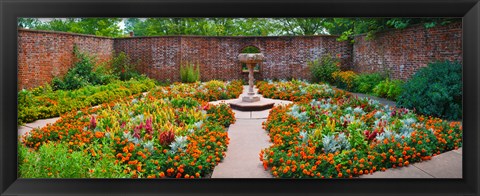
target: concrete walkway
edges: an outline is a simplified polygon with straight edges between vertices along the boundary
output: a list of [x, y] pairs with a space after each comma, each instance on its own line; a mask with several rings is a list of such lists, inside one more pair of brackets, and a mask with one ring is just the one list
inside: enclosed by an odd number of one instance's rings
[[[228, 131], [228, 135], [230, 139], [225, 159], [215, 167], [211, 178], [273, 178], [269, 171], [265, 171], [262, 164], [259, 159], [259, 154], [262, 149], [267, 148], [271, 145], [269, 137], [266, 131], [262, 128], [262, 124], [268, 117], [270, 109], [269, 110], [248, 112], [243, 111], [233, 110], [235, 114], [236, 122], [229, 127]], [[286, 104], [292, 103], [289, 101], [278, 100], [263, 98], [260, 99], [266, 99], [275, 103], [275, 105]], [[238, 101], [240, 99], [232, 99], [228, 100], [209, 102], [213, 104], [224, 103], [230, 103]], [[248, 92], [248, 86], [245, 85], [242, 94], [240, 97]], [[256, 92], [259, 90], [255, 88], [254, 91]]]
[[384, 105], [388, 105], [393, 107], [396, 106], [396, 102], [386, 99], [378, 97], [371, 95], [359, 93], [355, 93], [351, 92], [351, 93], [353, 96], [357, 96], [359, 98], [369, 98], [375, 100], [376, 100], [380, 103]]
[[272, 178], [271, 174], [267, 171], [265, 171], [262, 164], [259, 160], [259, 154], [261, 150], [270, 146], [269, 138], [266, 132], [262, 128], [262, 123], [265, 119], [237, 119], [236, 123], [231, 125], [228, 131], [228, 135], [230, 139], [225, 159], [219, 164], [215, 168], [212, 175], [212, 178]]
[[443, 153], [439, 155], [435, 156], [430, 160], [419, 162], [412, 164], [406, 167], [394, 168], [387, 169], [385, 172], [377, 171], [372, 174], [362, 175], [358, 178], [462, 178], [462, 150], [460, 147], [458, 150], [454, 150]]
[[35, 122], [28, 123], [22, 126], [18, 126], [18, 135], [19, 137], [22, 136], [27, 133], [33, 129], [37, 128], [41, 128], [47, 126], [47, 124], [52, 124], [56, 122], [61, 117], [56, 117], [54, 118], [44, 119], [33, 121]]

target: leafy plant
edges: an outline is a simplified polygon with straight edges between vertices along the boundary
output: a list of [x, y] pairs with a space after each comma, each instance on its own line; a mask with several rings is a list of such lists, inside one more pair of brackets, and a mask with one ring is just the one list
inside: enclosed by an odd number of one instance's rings
[[333, 83], [334, 81], [332, 74], [336, 72], [340, 71], [339, 64], [340, 66], [340, 62], [329, 54], [323, 56], [319, 59], [309, 62], [309, 68], [312, 73], [315, 82], [320, 82]]
[[393, 100], [397, 100], [398, 96], [402, 93], [402, 87], [404, 83], [402, 80], [392, 80], [386, 79], [377, 84], [373, 90], [373, 94], [376, 96], [382, 97]]
[[95, 59], [87, 54], [81, 53], [74, 45], [74, 53], [76, 57], [75, 63], [71, 69], [69, 69], [65, 76], [62, 79], [58, 78], [54, 78], [52, 81], [52, 85], [54, 90], [72, 90], [80, 88], [85, 86], [92, 85], [101, 85], [106, 84], [112, 82], [116, 77], [109, 73], [107, 69], [103, 67], [96, 68], [94, 63]]
[[443, 62], [438, 61], [430, 63], [427, 67], [422, 68], [416, 72], [410, 80], [404, 85], [403, 90], [398, 99], [397, 105], [409, 108], [414, 108], [421, 114], [437, 116], [449, 119], [460, 119], [462, 116], [462, 65], [458, 62], [445, 61]]
[[133, 78], [137, 77], [140, 75], [136, 70], [135, 68], [136, 66], [132, 61], [129, 56], [124, 53], [125, 52], [121, 52], [115, 56], [111, 61], [111, 65], [113, 70], [115, 74], [119, 76], [120, 80], [124, 81]]
[[376, 73], [368, 73], [364, 74], [359, 74], [354, 80], [354, 91], [368, 94], [373, 92], [373, 88], [383, 80], [386, 78], [381, 75], [382, 74]]
[[197, 62], [196, 66], [194, 63], [185, 62], [187, 63], [181, 65], [180, 68], [180, 75], [181, 81], [187, 83], [191, 83], [196, 82], [200, 80], [200, 66]]
[[357, 76], [357, 75], [355, 72], [351, 71], [341, 71], [337, 72], [334, 72], [332, 75], [333, 80], [334, 80], [336, 85], [340, 88], [343, 88], [348, 90], [352, 90], [354, 86], [354, 81]]
[[52, 143], [43, 144], [37, 151], [28, 148], [21, 144], [19, 144], [19, 161], [21, 162], [19, 165], [19, 174], [21, 178], [89, 178], [93, 177], [108, 178], [119, 178], [128, 177], [128, 175], [124, 174], [121, 166], [115, 163], [115, 157], [110, 153], [111, 149], [107, 147], [102, 147], [101, 150], [106, 153], [98, 154], [94, 157], [82, 151], [72, 151], [67, 144], [61, 143]]

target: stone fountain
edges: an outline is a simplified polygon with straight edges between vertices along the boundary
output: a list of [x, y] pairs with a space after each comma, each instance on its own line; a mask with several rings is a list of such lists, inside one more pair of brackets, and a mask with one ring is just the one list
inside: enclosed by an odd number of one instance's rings
[[242, 63], [246, 64], [248, 68], [248, 74], [249, 72], [248, 79], [249, 79], [248, 83], [249, 85], [247, 94], [241, 95], [241, 99], [239, 101], [229, 104], [234, 109], [245, 111], [259, 111], [269, 109], [273, 107], [274, 103], [260, 98], [262, 97], [254, 92], [254, 68], [256, 64], [264, 61], [266, 59], [262, 53], [243, 53], [238, 56], [238, 60]]
[[249, 86], [247, 95], [242, 96], [242, 101], [247, 102], [255, 102], [260, 101], [260, 96], [255, 93], [254, 90], [254, 68], [256, 64], [262, 62], [264, 59], [264, 55], [261, 53], [243, 53], [238, 56], [239, 61], [246, 64], [248, 69], [248, 82]]

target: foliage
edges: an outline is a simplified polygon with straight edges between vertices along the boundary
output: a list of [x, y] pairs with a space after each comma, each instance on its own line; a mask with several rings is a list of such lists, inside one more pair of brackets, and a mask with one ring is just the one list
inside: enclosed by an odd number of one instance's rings
[[410, 80], [404, 85], [403, 90], [398, 99], [397, 104], [404, 107], [416, 109], [421, 114], [437, 116], [448, 119], [462, 119], [462, 65], [457, 62], [444, 61], [431, 62], [427, 67], [422, 68], [416, 72]]
[[352, 90], [353, 89], [355, 84], [354, 82], [357, 75], [355, 72], [351, 71], [338, 71], [340, 72], [336, 72], [332, 73], [332, 77], [335, 82], [334, 82], [339, 88], [343, 88], [348, 90]]
[[[35, 129], [21, 138], [22, 144], [34, 150], [24, 156], [28, 160], [35, 160], [37, 156], [41, 156], [44, 148], [48, 148], [48, 144], [60, 142], [68, 145], [68, 150], [58, 150], [58, 156], [68, 156], [68, 153], [81, 153], [83, 160], [73, 159], [79, 164], [88, 163], [88, 159], [94, 164], [105, 163], [101, 166], [105, 169], [107, 163], [111, 165], [117, 165], [122, 168], [121, 174], [133, 178], [200, 178], [212, 172], [214, 166], [223, 159], [228, 141], [224, 125], [230, 124], [220, 124], [218, 119], [234, 119], [233, 113], [221, 111], [215, 114], [218, 118], [211, 118], [206, 108], [215, 108], [207, 104], [200, 108], [200, 103], [187, 97], [167, 98], [156, 98], [149, 93], [148, 95], [141, 95], [103, 104], [99, 107], [83, 109], [66, 113], [55, 123], [39, 129]], [[103, 161], [96, 158], [110, 151], [114, 157]], [[44, 177], [66, 177], [62, 172], [52, 176]], [[27, 163], [21, 161], [20, 168], [29, 167]], [[62, 163], [74, 166], [73, 163], [61, 159]], [[93, 172], [92, 177], [98, 177], [101, 175]], [[218, 106], [224, 109], [232, 109], [224, 106]], [[103, 150], [102, 147], [112, 149], [107, 151]], [[119, 172], [114, 172], [110, 175], [114, 175]]]
[[326, 97], [335, 97], [342, 96], [346, 93], [344, 91], [338, 90], [332, 88], [328, 85], [324, 84], [310, 84], [305, 81], [292, 80], [290, 81], [282, 81], [278, 82], [268, 81], [259, 81], [256, 85], [258, 89], [258, 93], [266, 98], [279, 99], [294, 101], [303, 102], [307, 102], [313, 99], [318, 99]]
[[[388, 29], [402, 29], [415, 24], [422, 24], [426, 27], [429, 28], [439, 25], [443, 25], [462, 20], [459, 18], [348, 18], [318, 18], [313, 17], [307, 18], [180, 18], [173, 17], [169, 18], [129, 18], [124, 20], [125, 24], [125, 32], [134, 32], [135, 35], [140, 36], [171, 35], [196, 35], [219, 36], [267, 36], [290, 35], [318, 35], [322, 34], [341, 35], [339, 41], [352, 40], [355, 35], [366, 33], [368, 37], [373, 37], [376, 32]], [[50, 30], [116, 37], [125, 36], [120, 27], [121, 18], [79, 18], [55, 19], [43, 22], [35, 18], [19, 18], [18, 26], [33, 29]]]
[[382, 74], [376, 73], [367, 73], [363, 74], [358, 74], [358, 75], [354, 80], [354, 87], [355, 85], [354, 91], [358, 92], [363, 93], [369, 94], [373, 92], [373, 88], [383, 80], [386, 78], [381, 75]]
[[454, 22], [460, 21], [460, 18], [360, 18], [328, 18], [323, 22], [323, 26], [328, 34], [340, 35], [340, 37], [336, 40], [341, 41], [349, 41], [354, 42], [353, 38], [357, 35], [362, 34], [366, 34], [368, 40], [374, 37], [376, 33], [382, 31], [390, 29], [403, 29], [412, 25], [417, 24], [424, 24], [425, 28], [430, 28], [434, 27], [438, 25], [445, 25]]
[[323, 34], [323, 24], [326, 19], [324, 18], [280, 18], [275, 20], [281, 25], [277, 26], [282, 30], [282, 34], [285, 35], [314, 35]]
[[273, 108], [267, 120], [263, 125], [264, 129], [268, 131], [273, 145], [260, 152], [260, 159], [265, 169], [270, 171], [275, 177], [282, 178], [349, 178], [378, 171], [384, 171], [388, 168], [393, 168], [407, 166], [412, 163], [431, 159], [431, 157], [462, 146], [462, 122], [451, 122], [432, 117], [427, 117], [415, 114], [413, 110], [385, 106], [367, 98], [359, 99], [348, 94], [344, 94], [340, 96], [331, 96], [309, 101], [303, 101], [285, 106], [278, 106]]
[[96, 156], [89, 156], [88, 150], [84, 148], [84, 151], [73, 151], [66, 143], [56, 143], [50, 142], [39, 147], [38, 151], [34, 151], [19, 143], [19, 174], [20, 178], [121, 178], [128, 177], [128, 175], [124, 174], [121, 166], [115, 163], [115, 158], [111, 151], [112, 149], [107, 146], [101, 146], [97, 144], [92, 145], [94, 149], [97, 149], [98, 153]]
[[73, 67], [69, 69], [65, 76], [61, 79], [55, 77], [52, 81], [52, 85], [55, 90], [61, 89], [62, 90], [73, 90], [90, 85], [103, 85], [108, 83], [114, 80], [116, 78], [105, 68], [99, 65], [96, 69], [94, 62], [95, 62], [94, 58], [80, 52], [74, 46], [74, 53], [76, 57]]
[[260, 53], [260, 50], [256, 47], [252, 46], [248, 46], [244, 48], [243, 48], [241, 52], [242, 53]]
[[191, 83], [175, 83], [169, 86], [165, 87], [158, 87], [149, 92], [151, 95], [157, 98], [166, 98], [189, 97], [203, 101], [214, 101], [222, 99], [232, 99], [237, 98], [242, 93], [243, 89], [242, 82], [238, 80], [226, 82], [216, 80], [212, 80], [212, 81], [200, 83], [201, 82]]
[[51, 86], [47, 84], [46, 85], [29, 90], [22, 90], [18, 92], [18, 114], [17, 123], [20, 124], [31, 122], [35, 120], [40, 119], [55, 117], [66, 112], [92, 106], [99, 104], [116, 100], [146, 91], [154, 87], [155, 85], [153, 80], [145, 78], [137, 80], [121, 81], [113, 82], [107, 85], [97, 86], [87, 86], [76, 90], [68, 91], [61, 90], [53, 91]]
[[132, 61], [129, 56], [124, 53], [125, 52], [121, 52], [115, 56], [111, 61], [111, 65], [114, 73], [119, 77], [119, 79], [123, 81], [128, 80], [132, 78], [138, 77], [140, 75], [136, 70], [135, 68], [136, 66]]
[[207, 111], [207, 118], [217, 121], [217, 122], [225, 127], [229, 127], [229, 125], [235, 123], [235, 117], [233, 111], [228, 104], [220, 104], [218, 105], [208, 106]]
[[319, 60], [313, 60], [315, 61], [309, 63], [309, 68], [312, 73], [313, 76], [315, 81], [320, 82], [333, 83], [334, 81], [332, 74], [336, 72], [340, 71], [339, 64], [340, 66], [340, 64], [339, 60], [327, 54], [327, 55], [322, 56]]
[[123, 20], [120, 18], [66, 18], [62, 19], [58, 18], [51, 20], [45, 21], [43, 22], [37, 19], [31, 18], [23, 18], [19, 20], [19, 25], [30, 28], [30, 29], [45, 30], [68, 32], [84, 34], [88, 34], [100, 36], [113, 37], [117, 37], [123, 34], [120, 28], [119, 23]]
[[376, 96], [382, 97], [393, 100], [397, 100], [398, 96], [402, 93], [402, 87], [404, 83], [402, 80], [391, 80], [387, 79], [382, 81], [375, 86], [373, 90], [373, 94]]
[[181, 81], [187, 83], [191, 83], [195, 82], [200, 81], [200, 66], [197, 62], [196, 66], [194, 63], [185, 62], [187, 63], [182, 63], [180, 67], [180, 75]]

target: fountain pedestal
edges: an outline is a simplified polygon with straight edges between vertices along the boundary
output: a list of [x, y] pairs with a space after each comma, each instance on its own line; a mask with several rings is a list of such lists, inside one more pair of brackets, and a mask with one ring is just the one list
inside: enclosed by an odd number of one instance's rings
[[254, 67], [257, 63], [262, 62], [264, 58], [263, 54], [259, 53], [246, 53], [238, 55], [238, 58], [240, 62], [247, 64], [248, 69], [249, 73], [248, 78], [248, 90], [247, 94], [242, 95], [240, 100], [229, 105], [234, 109], [245, 111], [259, 111], [269, 109], [273, 107], [274, 103], [265, 99], [261, 99], [261, 95], [256, 94], [254, 91]]
[[242, 96], [242, 101], [247, 102], [255, 102], [260, 101], [260, 96], [255, 94], [254, 89], [254, 75], [253, 77], [254, 72], [253, 67], [254, 67], [256, 63], [247, 63], [248, 71], [249, 69], [249, 74], [248, 79], [249, 77], [249, 87], [247, 95]]

